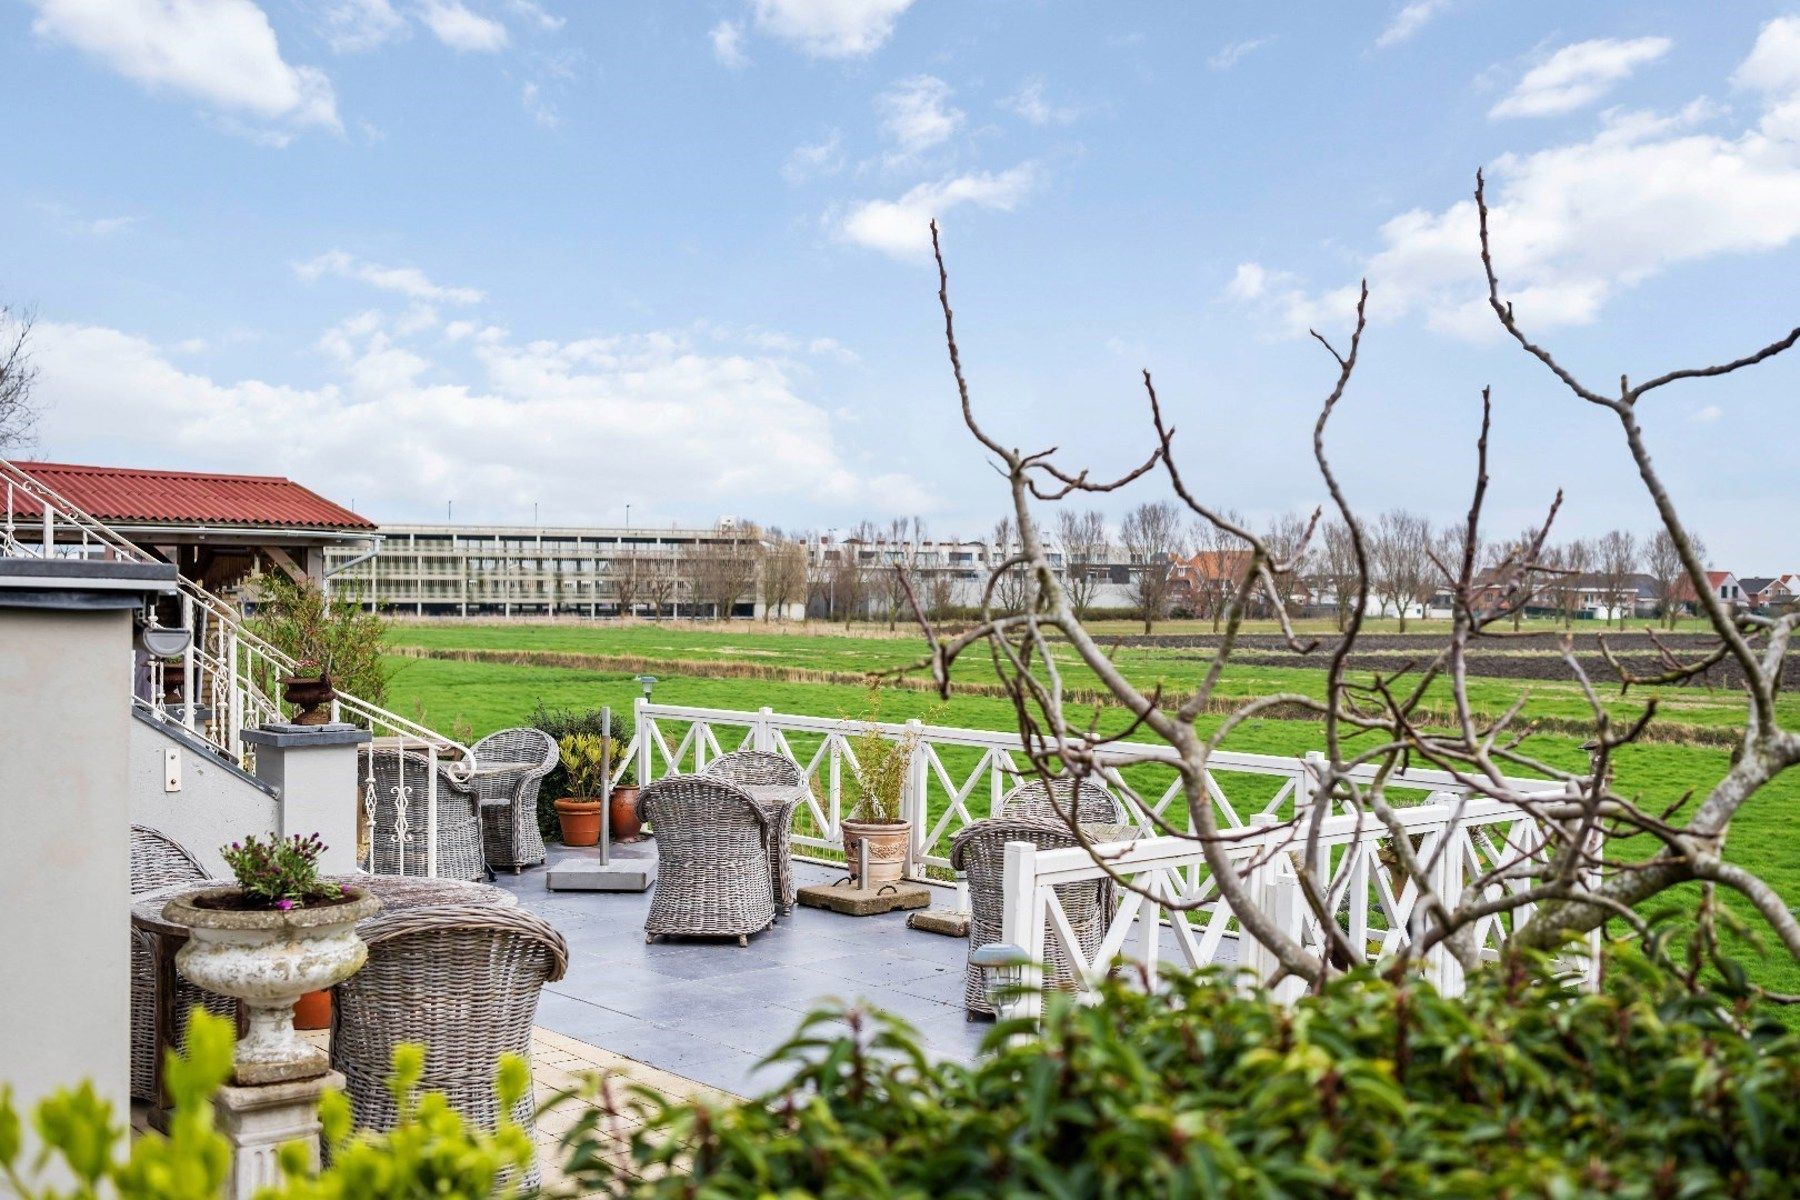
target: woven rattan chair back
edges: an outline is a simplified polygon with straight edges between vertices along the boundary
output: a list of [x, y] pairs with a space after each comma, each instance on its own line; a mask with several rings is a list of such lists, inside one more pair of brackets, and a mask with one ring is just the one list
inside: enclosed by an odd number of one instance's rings
[[173, 839], [153, 828], [133, 824], [130, 830], [130, 853], [131, 891], [133, 895], [181, 884], [205, 882], [209, 877], [194, 855]]
[[[500, 1119], [494, 1079], [502, 1053], [528, 1057], [541, 987], [562, 978], [569, 956], [561, 933], [525, 909], [447, 905], [384, 913], [360, 924], [358, 932], [370, 949], [365, 967], [336, 989], [331, 1040], [331, 1066], [344, 1073], [356, 1126], [377, 1131], [392, 1129], [397, 1119], [395, 1100], [386, 1085], [394, 1047], [403, 1042], [423, 1043], [427, 1048], [420, 1090], [440, 1091], [471, 1124], [491, 1132]], [[529, 1089], [510, 1116], [535, 1138], [536, 1102]], [[519, 1186], [529, 1194], [540, 1185], [540, 1172], [535, 1162]]]
[[735, 936], [743, 944], [749, 935], [772, 924], [775, 914], [769, 859], [767, 818], [753, 800], [733, 783], [704, 776], [672, 776], [643, 787], [638, 798], [638, 816], [654, 829], [659, 861], [659, 878], [645, 927], [647, 939], [662, 935]]
[[[953, 869], [966, 872], [971, 914], [968, 944], [971, 950], [1001, 941], [1004, 904], [1005, 845], [1010, 842], [1028, 842], [1042, 849], [1057, 849], [1079, 844], [1063, 818], [1007, 816], [977, 821], [961, 830], [952, 841], [950, 856]], [[1107, 888], [1103, 881], [1088, 880], [1057, 886], [1057, 898], [1087, 958], [1096, 953], [1105, 930]], [[1044, 987], [1072, 991], [1077, 983], [1074, 967], [1054, 935], [1046, 934]], [[965, 1009], [971, 1014], [991, 1014], [995, 1011], [988, 999], [982, 970], [968, 963], [965, 978]]]
[[1012, 788], [1001, 799], [996, 816], [1039, 818], [1066, 822], [1072, 795], [1077, 822], [1119, 823], [1125, 820], [1125, 809], [1108, 789], [1089, 779], [1077, 779], [1065, 776], [1048, 781], [1040, 778], [1029, 779]]
[[489, 867], [514, 870], [546, 861], [546, 850], [538, 820], [538, 802], [542, 781], [558, 764], [559, 748], [554, 738], [540, 729], [522, 727], [499, 730], [475, 743], [471, 748], [476, 764], [503, 763], [530, 764], [525, 769], [492, 775], [475, 775], [471, 787], [483, 801], [500, 802], [483, 804], [481, 811], [484, 849]]
[[[799, 787], [805, 778], [802, 768], [790, 758], [764, 751], [740, 750], [716, 758], [702, 770], [703, 775], [746, 785]], [[784, 913], [793, 911], [796, 903], [796, 891], [792, 867], [792, 823], [795, 812], [806, 801], [806, 792], [798, 792], [777, 810], [764, 810], [769, 817], [769, 865], [777, 908]]]
[[[372, 781], [376, 803], [370, 832], [375, 874], [422, 875], [427, 874], [427, 837], [432, 760], [422, 753], [385, 748], [365, 749], [362, 770]], [[485, 874], [478, 798], [473, 790], [453, 777], [441, 760], [435, 768], [438, 815], [437, 873], [441, 877], [475, 881]], [[404, 798], [406, 821], [402, 834], [395, 798]]]
[[[157, 984], [152, 935], [133, 928], [130, 939], [131, 1002], [130, 1013], [130, 1089], [133, 1100], [155, 1102]], [[194, 855], [174, 839], [150, 827], [133, 825], [130, 831], [131, 892], [134, 897], [151, 891], [212, 882]], [[171, 1003], [177, 1042], [184, 1036], [190, 1010], [197, 1005], [225, 1017], [235, 1016], [235, 1001], [205, 991], [178, 977]]]
[[772, 752], [749, 750], [739, 750], [721, 756], [706, 765], [702, 771], [703, 775], [741, 784], [764, 785], [797, 785], [802, 781], [803, 773], [801, 767], [791, 759]]

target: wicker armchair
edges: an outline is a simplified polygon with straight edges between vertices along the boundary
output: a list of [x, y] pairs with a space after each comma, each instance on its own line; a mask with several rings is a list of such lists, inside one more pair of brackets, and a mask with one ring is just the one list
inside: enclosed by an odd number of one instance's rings
[[[386, 1086], [394, 1047], [403, 1041], [427, 1047], [420, 1090], [440, 1091], [471, 1124], [492, 1132], [500, 1116], [494, 1085], [500, 1055], [511, 1052], [528, 1058], [541, 987], [562, 978], [569, 958], [563, 936], [537, 916], [522, 909], [443, 904], [381, 914], [362, 923], [357, 931], [369, 948], [366, 966], [336, 989], [331, 1036], [331, 1065], [345, 1075], [354, 1121], [359, 1128], [381, 1131], [393, 1128], [397, 1119], [395, 1099]], [[536, 1102], [529, 1088], [510, 1116], [535, 1137]], [[499, 1179], [498, 1185], [516, 1181], [524, 1194], [535, 1194], [541, 1175], [535, 1162], [522, 1180]]]
[[[1018, 841], [1029, 842], [1043, 849], [1056, 849], [1079, 844], [1062, 818], [1004, 816], [974, 822], [956, 835], [950, 846], [951, 867], [967, 873], [971, 914], [968, 944], [972, 950], [1001, 940], [1004, 902], [1003, 881], [1006, 843]], [[1057, 898], [1086, 957], [1096, 953], [1105, 932], [1108, 916], [1106, 881], [1092, 880], [1057, 886]], [[1049, 928], [1048, 920], [1043, 981], [1045, 987], [1072, 991], [1078, 984], [1074, 966]], [[994, 1014], [980, 969], [972, 964], [966, 966], [965, 1009], [971, 1020], [978, 1014]]]
[[[156, 1102], [156, 976], [151, 934], [135, 929], [131, 930], [130, 1091], [133, 1100]], [[195, 857], [177, 842], [154, 829], [133, 824], [130, 849], [131, 893], [134, 898], [157, 890], [211, 882]], [[198, 1005], [225, 1017], [234, 1017], [236, 1001], [207, 992], [178, 977], [173, 1009], [177, 1038], [184, 1034], [189, 1011]]]
[[[376, 804], [370, 836], [373, 853], [373, 874], [424, 875], [427, 870], [428, 786], [433, 770], [430, 758], [418, 752], [373, 747], [364, 751], [363, 778], [373, 784]], [[437, 864], [439, 877], [477, 881], [486, 874], [478, 793], [451, 774], [442, 759], [436, 765], [437, 823]], [[405, 799], [405, 832], [402, 840], [395, 798]]]
[[[738, 784], [800, 786], [805, 775], [798, 764], [782, 755], [762, 751], [740, 750], [714, 760], [702, 770], [704, 776], [723, 779]], [[764, 809], [769, 818], [769, 864], [775, 902], [781, 913], [791, 913], [797, 904], [792, 868], [792, 821], [795, 811], [805, 802], [806, 793], [797, 791], [792, 799], [776, 809]]]
[[546, 850], [538, 822], [538, 795], [542, 781], [558, 763], [559, 751], [556, 741], [542, 730], [522, 727], [499, 730], [471, 746], [475, 762], [482, 767], [500, 763], [522, 763], [520, 771], [475, 776], [470, 784], [485, 803], [481, 810], [484, 849], [489, 867], [518, 871], [523, 867], [545, 862]]
[[1054, 821], [1066, 822], [1072, 794], [1076, 797], [1075, 814], [1077, 822], [1121, 823], [1125, 820], [1125, 808], [1110, 791], [1094, 781], [1064, 776], [1047, 782], [1040, 778], [1029, 779], [1015, 786], [1001, 798], [994, 816], [1039, 818]]
[[659, 859], [659, 877], [645, 929], [647, 941], [661, 935], [736, 937], [740, 946], [747, 945], [747, 936], [773, 924], [775, 913], [769, 865], [769, 819], [758, 805], [734, 783], [702, 776], [671, 776], [641, 789], [637, 809], [640, 820], [654, 825]]

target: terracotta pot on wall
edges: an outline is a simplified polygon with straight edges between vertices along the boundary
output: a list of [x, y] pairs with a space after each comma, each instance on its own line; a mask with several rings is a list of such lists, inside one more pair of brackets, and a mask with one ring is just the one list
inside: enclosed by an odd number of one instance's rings
[[554, 807], [558, 817], [564, 844], [571, 846], [592, 846], [598, 844], [601, 821], [601, 800], [584, 797], [563, 797], [554, 800]]
[[637, 814], [638, 786], [615, 786], [611, 796], [610, 822], [613, 842], [633, 842], [639, 840], [642, 830], [642, 824]]

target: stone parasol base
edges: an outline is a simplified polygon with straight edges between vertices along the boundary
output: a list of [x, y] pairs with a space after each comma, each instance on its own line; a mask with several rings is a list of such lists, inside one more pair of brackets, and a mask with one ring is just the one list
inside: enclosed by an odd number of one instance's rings
[[927, 908], [931, 902], [930, 889], [923, 885], [902, 882], [874, 888], [827, 884], [799, 887], [797, 895], [799, 904], [852, 916], [871, 916], [898, 910]]

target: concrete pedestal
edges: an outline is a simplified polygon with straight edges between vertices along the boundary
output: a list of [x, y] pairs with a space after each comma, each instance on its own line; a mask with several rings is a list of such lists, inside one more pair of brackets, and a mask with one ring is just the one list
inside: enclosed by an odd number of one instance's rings
[[852, 883], [816, 885], [798, 888], [797, 903], [850, 916], [871, 916], [899, 910], [926, 908], [931, 902], [930, 889], [923, 885], [903, 881], [872, 888], [857, 887]]
[[279, 790], [279, 832], [282, 836], [319, 834], [327, 848], [320, 860], [321, 873], [340, 874], [357, 870], [357, 820], [361, 810], [357, 747], [372, 740], [369, 732], [348, 724], [313, 726], [271, 724], [243, 732], [242, 740], [255, 748], [255, 773], [260, 780]]
[[310, 1146], [313, 1165], [318, 1165], [320, 1130], [318, 1101], [326, 1088], [342, 1088], [346, 1082], [342, 1073], [330, 1072], [310, 1079], [255, 1086], [226, 1085], [214, 1099], [219, 1128], [231, 1145], [231, 1167], [224, 1195], [227, 1200], [250, 1200], [258, 1190], [278, 1184], [280, 1177], [277, 1156], [280, 1146], [299, 1140]]

